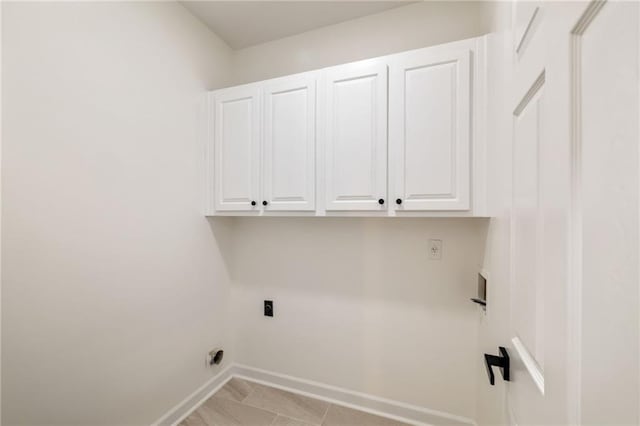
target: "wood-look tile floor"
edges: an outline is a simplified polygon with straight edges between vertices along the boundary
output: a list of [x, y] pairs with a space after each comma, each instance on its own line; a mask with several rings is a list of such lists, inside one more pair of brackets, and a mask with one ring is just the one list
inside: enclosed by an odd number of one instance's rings
[[228, 382], [216, 393], [181, 422], [179, 426], [229, 426], [233, 425], [252, 426], [389, 426], [408, 426], [403, 423], [300, 395], [237, 378], [233, 378]]

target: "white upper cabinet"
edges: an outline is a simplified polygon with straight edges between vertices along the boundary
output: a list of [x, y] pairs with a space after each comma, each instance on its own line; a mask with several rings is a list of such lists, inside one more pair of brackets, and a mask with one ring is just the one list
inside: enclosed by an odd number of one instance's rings
[[354, 210], [366, 210], [375, 211], [386, 210], [387, 178], [387, 67], [384, 61], [366, 61], [327, 69], [324, 76], [325, 103], [323, 112], [324, 138], [324, 169], [325, 205], [326, 211]]
[[390, 184], [394, 205], [397, 211], [432, 210], [468, 210], [470, 206], [470, 189], [471, 85], [471, 53], [469, 49], [444, 50], [428, 48], [395, 56], [390, 62], [389, 105], [390, 173], [392, 177]]
[[263, 186], [263, 197], [266, 202], [265, 210], [307, 211], [315, 210], [315, 147], [316, 133], [316, 83], [315, 74], [304, 74], [266, 82], [264, 88], [264, 111]]
[[484, 52], [485, 38], [480, 37], [401, 53], [215, 91], [209, 97], [209, 136], [206, 153], [206, 215], [369, 216], [486, 216], [485, 123], [485, 77], [487, 66]]
[[215, 179], [214, 191], [214, 199], [215, 209], [219, 211], [248, 211], [256, 209], [251, 204], [259, 199], [260, 125], [261, 106], [260, 101], [260, 90], [258, 85], [249, 85], [217, 91], [213, 97], [213, 104], [215, 119], [213, 131], [214, 161], [214, 172], [207, 174]]

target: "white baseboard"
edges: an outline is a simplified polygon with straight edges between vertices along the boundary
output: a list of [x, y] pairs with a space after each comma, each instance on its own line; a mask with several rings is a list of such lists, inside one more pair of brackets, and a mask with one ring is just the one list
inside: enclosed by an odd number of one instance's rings
[[238, 364], [232, 364], [176, 406], [153, 425], [164, 426], [176, 425], [185, 418], [202, 403], [233, 377], [241, 378], [336, 404], [415, 425], [445, 425], [468, 426], [476, 424], [474, 420], [465, 417], [400, 402], [317, 382]]
[[155, 426], [169, 426], [176, 425], [186, 418], [189, 414], [220, 389], [228, 381], [233, 377], [232, 372], [235, 364], [231, 364], [199, 388], [186, 398], [171, 409], [163, 416], [152, 425]]

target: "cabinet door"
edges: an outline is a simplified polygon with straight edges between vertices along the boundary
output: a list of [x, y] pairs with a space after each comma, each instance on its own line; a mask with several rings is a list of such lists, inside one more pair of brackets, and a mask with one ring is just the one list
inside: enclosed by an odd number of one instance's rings
[[390, 163], [392, 178], [393, 203], [397, 210], [468, 210], [470, 205], [470, 113], [471, 63], [469, 50], [445, 51], [434, 52], [424, 49], [395, 57], [390, 65], [390, 97], [389, 134], [392, 159]]
[[259, 197], [260, 113], [260, 93], [258, 85], [251, 85], [217, 91], [214, 95], [215, 120], [214, 124], [215, 208], [220, 211], [241, 211], [258, 210], [258, 206], [252, 206], [252, 201], [258, 201]]
[[326, 71], [325, 78], [325, 176], [326, 210], [386, 210], [387, 164], [387, 69], [386, 64], [376, 61], [367, 61], [333, 68]]
[[264, 198], [268, 203], [264, 210], [312, 211], [315, 209], [315, 139], [316, 114], [315, 107], [316, 97], [315, 74], [305, 74], [266, 82], [264, 89], [265, 125], [264, 123], [263, 188]]

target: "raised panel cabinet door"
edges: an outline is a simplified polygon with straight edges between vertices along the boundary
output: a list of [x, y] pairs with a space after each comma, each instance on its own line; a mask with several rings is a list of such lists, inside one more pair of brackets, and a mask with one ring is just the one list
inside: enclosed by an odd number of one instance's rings
[[387, 174], [387, 64], [377, 61], [367, 61], [328, 69], [325, 75], [325, 171], [326, 211], [366, 210], [377, 211], [386, 211]]
[[264, 200], [268, 202], [264, 210], [309, 211], [315, 210], [315, 182], [316, 94], [316, 81], [315, 74], [305, 74], [265, 82], [264, 97], [265, 119], [264, 123], [263, 188]]
[[214, 137], [214, 151], [215, 209], [219, 211], [259, 211], [260, 139], [260, 90], [258, 85], [250, 85], [234, 88], [226, 89], [213, 93], [215, 116], [213, 133]]
[[470, 206], [470, 188], [471, 82], [471, 52], [467, 49], [445, 52], [441, 51], [435, 52], [425, 49], [397, 56], [390, 63], [389, 141], [392, 158], [391, 164], [393, 203], [397, 211], [408, 210], [468, 210]]

